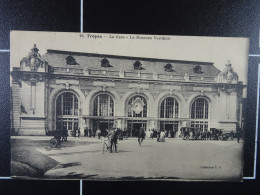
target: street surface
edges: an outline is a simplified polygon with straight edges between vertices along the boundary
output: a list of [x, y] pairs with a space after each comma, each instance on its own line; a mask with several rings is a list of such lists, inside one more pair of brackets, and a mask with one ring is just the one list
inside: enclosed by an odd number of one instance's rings
[[[44, 167], [45, 169], [39, 177], [52, 179], [57, 178], [79, 178], [104, 180], [115, 179], [127, 180], [130, 179], [162, 179], [203, 180], [207, 179], [216, 180], [237, 180], [241, 177], [243, 164], [242, 161], [242, 149], [243, 143], [235, 141], [197, 140], [198, 141], [166, 138], [166, 142], [162, 143], [150, 138], [145, 139], [141, 147], [138, 145], [137, 138], [131, 138], [122, 141], [118, 141], [118, 153], [109, 153], [107, 150], [103, 155], [103, 142], [95, 138], [68, 138], [68, 142], [62, 143], [61, 149], [50, 149], [48, 143], [49, 137], [13, 137], [11, 141], [15, 141], [15, 146], [18, 148], [28, 142], [33, 142], [30, 147], [35, 149], [36, 152], [43, 156], [37, 160], [42, 162], [41, 158], [45, 159], [45, 163], [52, 162], [53, 167]], [[18, 175], [22, 172], [17, 171], [17, 166], [14, 166], [19, 160], [12, 158], [13, 162], [12, 166], [13, 174]], [[35, 158], [31, 158], [27, 164], [32, 164]], [[16, 153], [16, 149], [12, 146], [12, 155]], [[36, 167], [39, 163], [34, 163], [32, 167]], [[36, 177], [33, 174], [27, 176]], [[28, 158], [25, 154], [23, 158]]]

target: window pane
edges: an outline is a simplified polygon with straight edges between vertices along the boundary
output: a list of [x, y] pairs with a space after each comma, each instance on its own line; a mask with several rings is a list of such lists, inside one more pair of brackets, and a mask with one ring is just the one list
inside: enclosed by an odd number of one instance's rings
[[195, 100], [192, 105], [191, 110], [191, 118], [198, 119], [208, 119], [208, 101], [202, 98], [198, 98], [200, 99]]
[[201, 130], [205, 132], [206, 131], [208, 131], [208, 122], [206, 121], [192, 121], [191, 123], [191, 127], [197, 127], [201, 129]]
[[77, 97], [73, 94], [69, 92], [67, 92], [60, 95], [57, 100], [57, 106], [56, 104], [57, 110], [56, 108], [57, 114], [57, 116], [69, 115], [73, 116], [74, 115], [78, 115], [78, 101]]
[[169, 97], [171, 98], [166, 98], [166, 99], [162, 101], [161, 105], [160, 116], [162, 118], [178, 118], [178, 114], [179, 110], [178, 103], [175, 98]]
[[101, 94], [96, 97], [95, 96], [93, 107], [93, 115], [96, 116], [113, 116], [114, 114], [114, 103], [112, 97], [107, 94]]

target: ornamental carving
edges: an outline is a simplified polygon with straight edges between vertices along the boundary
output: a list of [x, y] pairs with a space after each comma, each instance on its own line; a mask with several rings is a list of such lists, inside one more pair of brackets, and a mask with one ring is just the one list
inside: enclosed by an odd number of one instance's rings
[[34, 44], [34, 46], [31, 50], [31, 51], [28, 55], [28, 56], [22, 59], [20, 63], [21, 66], [24, 65], [27, 67], [29, 67], [31, 71], [36, 72], [37, 72], [38, 68], [40, 67], [42, 68], [45, 63], [47, 63], [41, 56], [38, 52], [39, 50], [36, 46], [36, 44]]
[[218, 94], [220, 97], [220, 92], [224, 92], [225, 93], [228, 95], [232, 94], [231, 93], [236, 91], [236, 90], [234, 87], [230, 86], [220, 86], [218, 89]]
[[190, 79], [190, 75], [187, 73], [184, 74], [184, 79], [185, 81], [189, 81]]
[[141, 98], [139, 97], [138, 97], [131, 103], [132, 109], [136, 114], [140, 114], [143, 110], [143, 108], [145, 104]]
[[198, 73], [199, 74], [204, 73], [202, 71], [202, 67], [199, 65], [197, 65], [197, 66], [193, 68], [194, 73]]
[[233, 81], [238, 81], [238, 76], [236, 72], [235, 73], [232, 67], [231, 68], [231, 64], [228, 60], [228, 64], [226, 64], [226, 68], [224, 68], [224, 70], [218, 74], [218, 81], [221, 82], [227, 82], [229, 83]]
[[74, 57], [70, 55], [65, 58], [66, 60], [66, 64], [69, 65], [79, 65], [76, 61]]
[[164, 70], [167, 72], [175, 72], [175, 70], [173, 70], [173, 68], [172, 64], [168, 63], [164, 66]]
[[142, 70], [145, 68], [142, 67], [142, 63], [139, 61], [135, 61], [133, 65], [135, 70]]
[[101, 66], [104, 67], [112, 67], [114, 66], [110, 65], [110, 63], [108, 59], [105, 58], [101, 60]]

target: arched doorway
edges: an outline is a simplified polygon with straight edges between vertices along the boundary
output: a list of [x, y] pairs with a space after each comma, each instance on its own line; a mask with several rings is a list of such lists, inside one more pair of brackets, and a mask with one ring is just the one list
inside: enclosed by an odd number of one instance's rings
[[93, 100], [93, 129], [94, 133], [97, 129], [100, 129], [101, 130], [101, 134], [104, 135], [108, 132], [106, 131], [109, 130], [113, 128], [114, 124], [114, 118], [113, 120], [114, 112], [114, 101], [112, 97], [109, 94], [104, 93], [97, 95]]
[[146, 98], [140, 95], [136, 95], [136, 96], [131, 97], [127, 103], [127, 114], [128, 118], [127, 123], [127, 130], [129, 131], [131, 136], [137, 136], [141, 127], [145, 129], [143, 130], [146, 130], [147, 124], [147, 118], [146, 120], [147, 114], [147, 102]]
[[62, 131], [67, 130], [70, 136], [70, 132], [73, 130], [74, 130], [78, 129], [79, 115], [78, 100], [77, 96], [73, 93], [69, 92], [65, 92], [61, 94], [60, 94], [57, 99], [56, 102], [56, 129]]
[[207, 100], [204, 98], [198, 98], [192, 103], [191, 108], [191, 119], [193, 119], [191, 122], [191, 127], [198, 127], [204, 132], [209, 130], [208, 124], [209, 114], [209, 105], [208, 100]]
[[179, 104], [177, 100], [173, 97], [166, 97], [162, 102], [160, 106], [160, 130], [164, 130], [166, 134], [167, 137], [175, 137], [177, 130], [178, 132], [179, 122], [178, 120], [179, 116]]

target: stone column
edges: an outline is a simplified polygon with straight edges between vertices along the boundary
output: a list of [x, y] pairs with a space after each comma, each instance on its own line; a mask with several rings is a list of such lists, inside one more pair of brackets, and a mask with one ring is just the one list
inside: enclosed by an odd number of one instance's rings
[[152, 128], [156, 129], [159, 129], [158, 125], [158, 123], [159, 125], [158, 120], [151, 120], [150, 123], [150, 129], [154, 129]]

